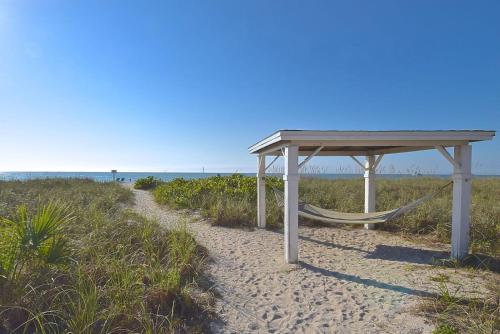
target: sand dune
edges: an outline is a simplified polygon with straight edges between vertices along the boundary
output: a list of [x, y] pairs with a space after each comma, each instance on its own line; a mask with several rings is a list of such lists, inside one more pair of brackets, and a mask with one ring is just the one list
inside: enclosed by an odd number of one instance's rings
[[[283, 264], [283, 234], [264, 230], [246, 231], [212, 226], [200, 219], [189, 225], [198, 241], [208, 248], [211, 259], [207, 271], [215, 289], [221, 296], [217, 303], [218, 312], [222, 321], [212, 323], [212, 331], [218, 333], [429, 333], [434, 329], [432, 324], [410, 311], [418, 304], [419, 297], [435, 293], [438, 285], [430, 280], [430, 276], [444, 273], [450, 277], [451, 284], [460, 283], [470, 294], [481, 293], [484, 279], [460, 270], [433, 267], [429, 265], [432, 258], [445, 256], [441, 248], [430, 249], [384, 232], [331, 228], [300, 227], [300, 263], [296, 265]], [[182, 214], [157, 205], [148, 192], [134, 190], [136, 197], [135, 209], [149, 218], [156, 219], [168, 227], [185, 218]]]

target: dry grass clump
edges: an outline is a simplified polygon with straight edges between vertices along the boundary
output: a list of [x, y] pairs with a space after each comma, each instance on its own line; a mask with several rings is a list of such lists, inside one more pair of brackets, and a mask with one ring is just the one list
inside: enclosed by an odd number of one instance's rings
[[488, 292], [483, 298], [466, 298], [460, 295], [460, 287], [450, 290], [446, 275], [434, 278], [438, 283], [439, 292], [437, 296], [423, 299], [418, 310], [419, 313], [431, 319], [436, 323], [436, 327], [432, 334], [456, 334], [460, 333], [483, 334], [499, 333], [500, 329], [500, 283], [497, 278], [488, 285]]
[[0, 227], [0, 332], [75, 333], [119, 333], [132, 332], [155, 333], [175, 330], [183, 332], [201, 332], [206, 311], [193, 296], [206, 253], [195, 241], [183, 225], [167, 232], [157, 224], [124, 209], [132, 197], [131, 192], [113, 183], [98, 183], [87, 180], [54, 180], [0, 182], [0, 217], [5, 217]]

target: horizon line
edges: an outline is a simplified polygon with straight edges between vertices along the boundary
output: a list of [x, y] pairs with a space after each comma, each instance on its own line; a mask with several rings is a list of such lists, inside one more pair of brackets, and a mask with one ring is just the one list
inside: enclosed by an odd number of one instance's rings
[[[232, 172], [222, 171], [204, 171], [206, 172], [198, 171], [117, 171], [117, 174], [124, 173], [137, 173], [166, 174], [170, 173], [199, 174], [255, 174], [255, 172], [236, 171]], [[50, 171], [52, 170], [35, 171], [29, 170], [31, 171], [0, 171], [0, 174], [5, 173], [107, 173], [112, 174], [111, 170], [109, 171]], [[379, 173], [376, 175], [412, 175], [419, 176], [417, 175], [430, 176], [437, 176], [452, 175], [452, 173], [420, 173], [416, 174], [408, 173]], [[364, 173], [359, 173], [325, 172], [327, 173], [320, 172], [316, 173], [315, 172], [311, 173], [298, 173], [304, 175], [361, 175]], [[472, 173], [472, 175], [483, 176], [500, 176], [500, 174], [476, 173]], [[277, 172], [270, 172], [266, 174], [284, 174]]]

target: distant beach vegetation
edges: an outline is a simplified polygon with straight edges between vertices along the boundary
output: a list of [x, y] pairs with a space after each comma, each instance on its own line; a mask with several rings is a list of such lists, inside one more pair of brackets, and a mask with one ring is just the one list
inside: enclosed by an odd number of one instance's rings
[[141, 178], [135, 181], [134, 186], [135, 189], [147, 190], [152, 189], [156, 187], [160, 181], [152, 176], [147, 176], [149, 177]]
[[[215, 225], [256, 227], [256, 178], [236, 174], [231, 176], [218, 176], [202, 179], [178, 179], [161, 183], [152, 191], [157, 202], [175, 208], [198, 210]], [[472, 253], [482, 253], [499, 257], [500, 248], [500, 207], [497, 202], [500, 197], [500, 179], [474, 179], [472, 194], [471, 245]], [[411, 235], [425, 235], [431, 240], [449, 243], [451, 235], [451, 219], [452, 187], [448, 187], [431, 200], [424, 203], [413, 211], [396, 220], [377, 226], [383, 230]], [[301, 200], [324, 208], [347, 212], [364, 212], [364, 190], [363, 179], [339, 179], [331, 180], [314, 177], [303, 177], [300, 182], [299, 195]], [[389, 210], [408, 203], [442, 187], [449, 181], [441, 178], [417, 177], [418, 178], [378, 179], [376, 191], [377, 196], [376, 211]], [[266, 219], [268, 228], [281, 228], [283, 220], [283, 210], [277, 203], [272, 188], [283, 189], [283, 181], [277, 177], [266, 177]], [[301, 223], [314, 224], [318, 223], [301, 219]]]

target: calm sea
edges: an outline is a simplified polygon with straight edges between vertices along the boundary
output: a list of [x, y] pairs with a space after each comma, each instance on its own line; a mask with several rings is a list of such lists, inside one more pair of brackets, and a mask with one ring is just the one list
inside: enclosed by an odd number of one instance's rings
[[[97, 181], [104, 182], [113, 180], [111, 172], [0, 172], [0, 180], [24, 180], [33, 179], [56, 178], [85, 178]], [[177, 178], [193, 179], [194, 178], [205, 178], [218, 175], [230, 175], [233, 173], [181, 173], [167, 172], [163, 173], [153, 172], [117, 172], [116, 177], [128, 182], [136, 180], [143, 177], [152, 176], [162, 180], [167, 181]], [[323, 173], [321, 174], [304, 174], [303, 177], [313, 177], [331, 179], [346, 179], [361, 178], [363, 174], [329, 174]], [[422, 175], [396, 174], [382, 174], [376, 176], [378, 177], [395, 179], [399, 178], [418, 177], [422, 177]], [[427, 176], [441, 178], [449, 178], [451, 175], [425, 175]], [[500, 177], [499, 175], [477, 175], [473, 176], [482, 178], [489, 177]], [[240, 173], [249, 176], [255, 176], [255, 173]]]

